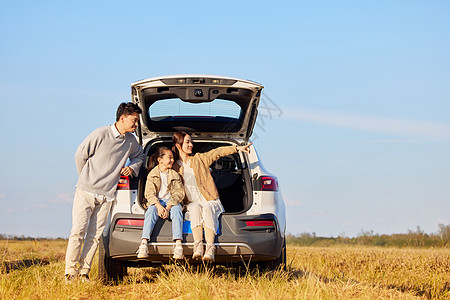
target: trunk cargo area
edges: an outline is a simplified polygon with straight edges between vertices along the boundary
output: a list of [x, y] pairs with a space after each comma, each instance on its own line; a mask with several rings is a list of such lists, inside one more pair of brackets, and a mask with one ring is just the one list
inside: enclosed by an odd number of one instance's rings
[[[240, 214], [244, 212], [251, 206], [252, 194], [251, 181], [246, 162], [243, 163], [238, 153], [237, 153], [220, 158], [209, 167], [219, 193], [220, 200], [225, 210], [225, 214]], [[151, 142], [146, 148], [147, 158], [144, 167], [140, 170], [138, 189], [138, 200], [142, 207], [144, 199], [144, 194], [150, 156], [155, 153], [157, 147], [165, 146], [172, 149], [172, 141], [162, 140], [163, 139]], [[222, 142], [217, 142], [202, 140], [194, 140], [193, 154], [206, 152], [218, 147], [231, 145], [233, 144]]]

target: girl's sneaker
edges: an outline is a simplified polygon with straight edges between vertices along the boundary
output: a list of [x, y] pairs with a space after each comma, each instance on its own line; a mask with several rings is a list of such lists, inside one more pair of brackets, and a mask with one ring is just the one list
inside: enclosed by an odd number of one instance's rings
[[214, 262], [215, 258], [215, 245], [213, 244], [207, 244], [206, 247], [205, 255], [203, 257], [203, 261], [210, 262]]
[[182, 246], [175, 246], [174, 249], [173, 258], [178, 260], [179, 259], [183, 259], [184, 257], [183, 253], [183, 249]]
[[137, 258], [147, 258], [148, 256], [148, 248], [147, 244], [143, 243], [141, 243], [138, 250]]
[[194, 242], [194, 246], [192, 259], [198, 260], [202, 258], [203, 254], [203, 242], [201, 241], [197, 242]]

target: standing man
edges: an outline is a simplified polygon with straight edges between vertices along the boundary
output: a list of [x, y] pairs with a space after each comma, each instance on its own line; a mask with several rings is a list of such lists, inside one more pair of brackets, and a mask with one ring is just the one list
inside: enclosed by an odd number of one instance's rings
[[[119, 104], [116, 116], [116, 123], [96, 129], [79, 145], [75, 155], [76, 165], [79, 176], [73, 203], [72, 218], [72, 227], [67, 248], [65, 274], [66, 280], [71, 281], [79, 275], [83, 281], [89, 281], [89, 274], [94, 256], [102, 233], [105, 227], [112, 202], [115, 198], [116, 188], [121, 175], [128, 176], [132, 175], [136, 176], [145, 157], [143, 150], [133, 134], [138, 126], [139, 116], [142, 111], [137, 105], [130, 102]], [[125, 166], [128, 158], [129, 164]]]

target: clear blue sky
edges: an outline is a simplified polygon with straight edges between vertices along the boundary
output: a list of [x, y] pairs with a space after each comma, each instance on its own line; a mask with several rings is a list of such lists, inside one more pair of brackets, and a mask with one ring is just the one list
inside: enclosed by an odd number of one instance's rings
[[257, 81], [265, 86], [266, 102], [270, 98], [283, 112], [258, 121], [255, 144], [267, 168], [278, 176], [288, 210], [288, 233], [314, 232], [319, 236], [356, 235], [363, 230], [385, 233], [406, 232], [419, 226], [426, 232], [437, 232], [439, 223], [450, 225], [450, 5], [448, 1], [232, 1], [221, 2], [201, 1], [166, 2], [135, 1], [3, 1], [0, 10], [0, 86], [2, 139], [0, 150], [0, 233], [35, 236], [68, 237], [71, 223], [71, 204], [77, 177], [74, 161], [75, 148], [94, 128], [113, 123], [116, 107], [121, 102], [130, 100], [130, 82], [158, 75], [194, 73], [231, 76]]

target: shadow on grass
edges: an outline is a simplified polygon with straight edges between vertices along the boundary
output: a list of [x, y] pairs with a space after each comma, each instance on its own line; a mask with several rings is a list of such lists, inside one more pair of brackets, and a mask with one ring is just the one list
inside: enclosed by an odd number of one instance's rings
[[19, 270], [27, 268], [38, 265], [41, 266], [50, 264], [49, 260], [43, 259], [25, 259], [23, 260], [14, 261], [8, 262], [3, 262], [2, 266], [1, 267], [1, 272], [4, 273], [9, 273], [16, 270]]
[[257, 278], [259, 277], [266, 276], [270, 278], [276, 274], [280, 274], [280, 271], [286, 273], [283, 269], [272, 270], [260, 268], [247, 264], [232, 264], [226, 265], [202, 262], [198, 263], [192, 263], [188, 261], [173, 261], [168, 264], [153, 265], [152, 267], [146, 266], [128, 267], [123, 283], [129, 284], [136, 283], [152, 283], [158, 280], [159, 277], [164, 276], [170, 276], [177, 273], [192, 274], [201, 274], [212, 277], [220, 277], [224, 276], [233, 277], [236, 279], [249, 276]]

